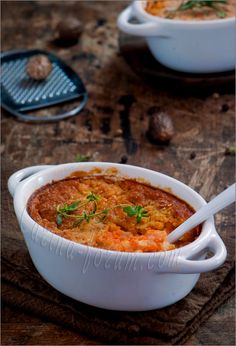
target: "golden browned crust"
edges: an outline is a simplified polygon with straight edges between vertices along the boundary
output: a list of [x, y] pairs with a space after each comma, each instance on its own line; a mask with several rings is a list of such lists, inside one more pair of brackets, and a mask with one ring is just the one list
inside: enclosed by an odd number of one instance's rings
[[[199, 227], [183, 236], [181, 240], [175, 244], [169, 244], [166, 240], [167, 235], [181, 223], [193, 214], [193, 210], [188, 204], [169, 193], [140, 182], [129, 179], [120, 179], [103, 176], [94, 176], [80, 177], [75, 175], [75, 178], [70, 178], [48, 184], [35, 192], [31, 197], [28, 203], [28, 211], [31, 217], [38, 223], [49, 230], [65, 238], [79, 243], [101, 248], [112, 250], [130, 252], [154, 252], [174, 249], [192, 242], [199, 235]], [[99, 216], [102, 211], [107, 210], [106, 217], [102, 218], [98, 217], [91, 218], [88, 223], [85, 219], [75, 226], [76, 217], [82, 215], [85, 211], [88, 215], [94, 208], [94, 203], [83, 203], [91, 192], [100, 198], [96, 203], [96, 212]], [[82, 207], [70, 212], [70, 217], [63, 217], [60, 226], [57, 222], [58, 206], [62, 208], [65, 204], [69, 205], [76, 201], [80, 201], [80, 205], [86, 204]], [[147, 214], [139, 223], [134, 216], [130, 216], [125, 213], [122, 206], [128, 206], [142, 206]]]

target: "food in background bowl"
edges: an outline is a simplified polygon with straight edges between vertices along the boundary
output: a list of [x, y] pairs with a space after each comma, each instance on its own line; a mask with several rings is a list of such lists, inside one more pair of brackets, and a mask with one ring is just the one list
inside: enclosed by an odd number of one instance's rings
[[212, 20], [222, 18], [227, 18], [235, 16], [235, 10], [236, 4], [235, 0], [172, 0], [148, 0], [146, 4], [145, 10], [151, 15], [158, 16], [170, 19], [191, 20]]
[[199, 232], [198, 227], [184, 235], [175, 245], [167, 242], [167, 235], [194, 213], [193, 208], [183, 201], [167, 192], [143, 183], [129, 179], [118, 179], [107, 176], [90, 176], [78, 177], [79, 172], [75, 172], [72, 177], [46, 185], [35, 192], [28, 202], [28, 211], [31, 217], [40, 225], [65, 238], [82, 244], [111, 250], [129, 252], [154, 252], [170, 250], [186, 245], [196, 239]]

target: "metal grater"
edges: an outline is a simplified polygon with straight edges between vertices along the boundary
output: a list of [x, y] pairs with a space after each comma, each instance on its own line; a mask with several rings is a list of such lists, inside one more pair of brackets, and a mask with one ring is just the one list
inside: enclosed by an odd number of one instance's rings
[[[88, 97], [86, 90], [80, 78], [73, 70], [54, 55], [45, 51], [39, 50], [19, 50], [15, 51], [10, 51], [1, 53], [1, 91], [2, 107], [23, 121], [38, 122], [46, 122], [59, 120], [73, 116], [79, 113], [84, 107], [87, 101]], [[26, 65], [29, 58], [40, 54], [47, 55], [53, 66], [52, 71], [46, 80], [40, 81], [34, 80], [27, 75], [26, 70]], [[59, 104], [60, 103], [77, 99], [80, 101], [79, 105], [67, 112], [61, 114], [46, 116], [36, 116], [24, 113], [37, 109]]]

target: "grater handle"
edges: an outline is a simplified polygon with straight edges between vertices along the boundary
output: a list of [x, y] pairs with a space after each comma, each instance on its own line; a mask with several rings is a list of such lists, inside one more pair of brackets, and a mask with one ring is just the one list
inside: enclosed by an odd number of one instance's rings
[[55, 165], [36, 165], [38, 166], [33, 166], [22, 169], [12, 174], [8, 180], [8, 189], [10, 193], [12, 196], [13, 198], [16, 189], [20, 182], [25, 179], [38, 172], [54, 166]]
[[6, 110], [15, 115], [20, 120], [27, 122], [32, 122], [43, 123], [52, 122], [65, 119], [74, 116], [80, 112], [84, 107], [87, 102], [88, 98], [88, 97], [87, 93], [81, 94], [82, 98], [80, 105], [66, 112], [59, 114], [47, 116], [36, 116], [25, 114], [19, 111], [13, 110], [15, 111], [8, 109], [5, 105]]

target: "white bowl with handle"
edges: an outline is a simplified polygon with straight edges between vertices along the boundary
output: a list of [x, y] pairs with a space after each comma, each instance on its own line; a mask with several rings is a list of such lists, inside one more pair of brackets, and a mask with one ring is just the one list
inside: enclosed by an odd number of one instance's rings
[[[96, 168], [101, 170], [100, 174], [106, 174], [115, 168], [119, 177], [126, 178], [141, 178], [153, 185], [163, 189], [170, 188], [172, 193], [188, 203], [196, 210], [206, 204], [205, 200], [196, 192], [189, 187], [177, 180], [166, 175], [140, 167], [110, 163], [89, 162], [91, 163], [75, 163], [52, 166], [34, 166], [23, 169], [15, 173], [9, 178], [8, 185], [9, 190], [13, 197], [15, 212], [30, 255], [37, 270], [48, 283], [64, 294], [79, 301], [98, 307], [107, 309], [133, 311], [141, 311], [161, 308], [174, 303], [186, 296], [193, 288], [198, 280], [201, 273], [213, 270], [220, 266], [226, 259], [226, 249], [215, 229], [213, 217], [209, 219], [203, 224], [201, 233], [195, 241], [183, 247], [169, 251], [150, 253], [129, 253], [106, 250], [83, 245], [63, 238], [49, 231], [35, 222], [29, 215], [27, 211], [27, 203], [32, 194], [39, 188], [53, 181], [61, 180], [76, 171], [88, 172]], [[209, 249], [213, 254], [211, 258], [206, 258]]]
[[[124, 32], [132, 35], [144, 37], [150, 50], [155, 58], [164, 65], [174, 70], [191, 73], [212, 73], [229, 71], [235, 69], [236, 50], [235, 17], [211, 20], [179, 20], [163, 18], [149, 14], [145, 9], [145, 1], [136, 0], [119, 15], [118, 20], [118, 27]], [[136, 24], [130, 23], [130, 19], [136, 17], [140, 23]]]

